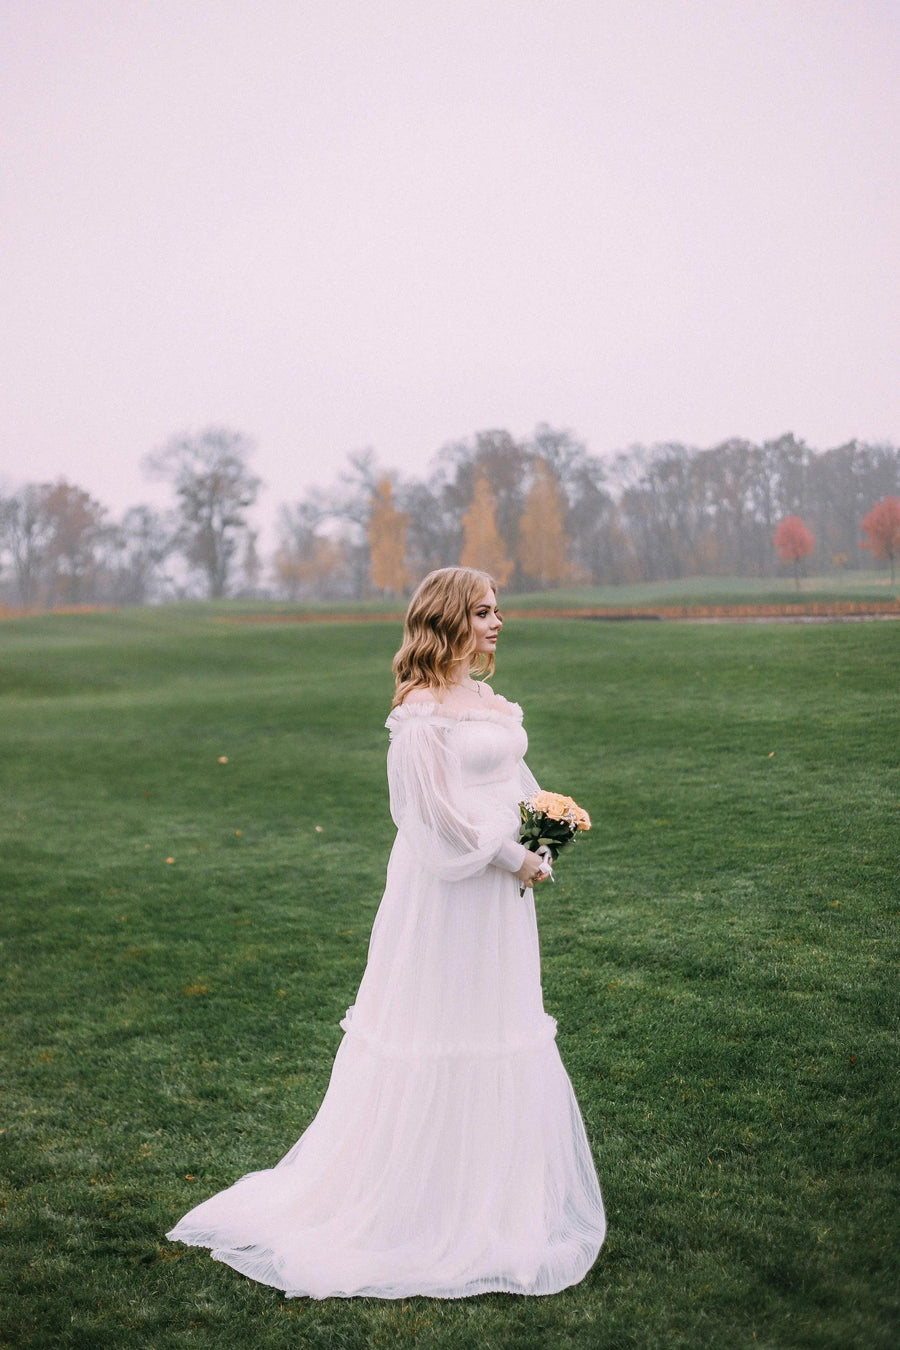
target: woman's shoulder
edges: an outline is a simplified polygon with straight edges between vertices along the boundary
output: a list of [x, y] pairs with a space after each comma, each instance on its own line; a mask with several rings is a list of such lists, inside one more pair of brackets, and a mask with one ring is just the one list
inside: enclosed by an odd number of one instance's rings
[[415, 688], [409, 691], [397, 707], [413, 706], [423, 704], [432, 704], [437, 702], [437, 693], [429, 688]]
[[415, 690], [407, 693], [401, 701], [392, 708], [386, 720], [385, 725], [391, 735], [392, 741], [403, 729], [419, 728], [422, 733], [430, 726], [448, 723], [436, 698], [426, 690]]
[[417, 722], [442, 716], [443, 712], [438, 691], [424, 688], [408, 691], [399, 702], [392, 707], [387, 722], [389, 727], [413, 721]]

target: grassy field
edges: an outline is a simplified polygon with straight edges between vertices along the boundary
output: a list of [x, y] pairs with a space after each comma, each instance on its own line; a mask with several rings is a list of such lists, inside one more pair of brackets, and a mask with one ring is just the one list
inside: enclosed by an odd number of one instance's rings
[[398, 635], [391, 625], [230, 626], [203, 606], [14, 621], [0, 626], [0, 873], [3, 892], [0, 1345], [18, 1350], [227, 1350], [419, 1348], [709, 1350], [892, 1350], [897, 1343], [896, 954], [889, 925], [898, 877], [898, 623], [803, 626], [518, 622], [504, 633], [497, 688], [525, 704], [533, 767], [544, 785], [570, 792], [591, 809], [597, 828], [559, 864], [560, 883], [539, 892], [546, 1007], [560, 1020], [559, 1044], [584, 1112], [608, 1208], [611, 1232], [598, 1262], [583, 1284], [549, 1299], [288, 1301], [162, 1235], [188, 1207], [249, 1169], [272, 1165], [306, 1126], [326, 1089], [341, 1018], [360, 979], [392, 834], [383, 775], [389, 663]]
[[644, 582], [611, 586], [589, 586], [511, 596], [506, 601], [511, 608], [578, 607], [620, 607], [664, 605], [751, 604], [792, 604], [798, 601], [867, 600], [881, 601], [899, 598], [900, 584], [891, 584], [887, 569], [861, 572], [843, 572], [838, 575], [801, 577], [798, 589], [792, 575], [772, 578], [697, 576], [668, 581]]
[[[523, 593], [503, 593], [502, 604], [510, 610], [603, 607], [625, 608], [666, 605], [755, 604], [792, 604], [798, 601], [883, 601], [900, 599], [900, 578], [892, 585], [887, 567], [802, 578], [798, 591], [792, 575], [772, 578], [698, 576], [674, 580], [600, 586], [582, 586]], [[405, 609], [405, 598], [328, 601], [264, 601], [248, 598], [211, 603], [199, 601], [194, 607], [198, 614], [216, 613], [223, 617], [308, 613], [397, 614]]]

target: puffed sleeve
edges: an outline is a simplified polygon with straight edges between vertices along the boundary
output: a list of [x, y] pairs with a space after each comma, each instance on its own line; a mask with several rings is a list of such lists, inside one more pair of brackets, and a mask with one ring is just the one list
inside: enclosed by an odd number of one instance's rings
[[520, 765], [520, 786], [521, 800], [525, 801], [536, 795], [540, 790], [539, 784], [523, 758]]
[[521, 866], [526, 850], [517, 840], [483, 830], [466, 815], [458, 761], [448, 741], [448, 725], [439, 718], [421, 715], [419, 706], [414, 706], [388, 719], [391, 738], [388, 754], [388, 775], [391, 814], [399, 832], [404, 833], [420, 857], [443, 881], [454, 882], [476, 877], [492, 865], [513, 873]]

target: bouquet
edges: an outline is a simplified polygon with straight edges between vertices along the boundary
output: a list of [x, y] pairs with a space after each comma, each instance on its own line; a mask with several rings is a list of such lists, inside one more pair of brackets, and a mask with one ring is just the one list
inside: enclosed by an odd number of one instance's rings
[[542, 874], [553, 879], [552, 864], [558, 857], [560, 850], [575, 839], [578, 833], [592, 828], [589, 814], [570, 797], [551, 792], [541, 791], [519, 804], [521, 821], [520, 842], [543, 858]]

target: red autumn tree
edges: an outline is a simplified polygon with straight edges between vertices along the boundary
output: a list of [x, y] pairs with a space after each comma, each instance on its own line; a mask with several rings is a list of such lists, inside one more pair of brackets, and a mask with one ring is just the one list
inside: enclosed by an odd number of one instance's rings
[[886, 558], [890, 561], [891, 584], [895, 579], [895, 558], [900, 555], [900, 498], [888, 495], [875, 504], [861, 522], [862, 530], [870, 537], [860, 542], [860, 547], [871, 550], [875, 558], [879, 560]]
[[782, 562], [789, 562], [793, 564], [796, 587], [799, 589], [799, 563], [812, 552], [815, 545], [815, 538], [800, 516], [792, 515], [781, 521], [776, 528], [774, 535], [774, 545]]

